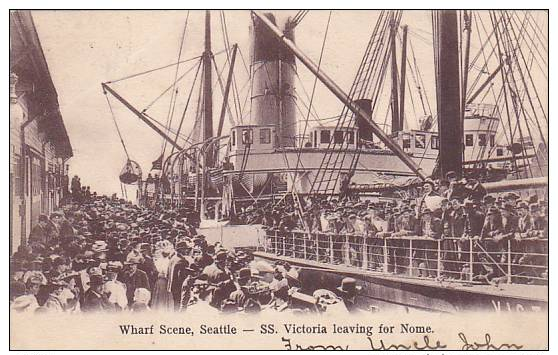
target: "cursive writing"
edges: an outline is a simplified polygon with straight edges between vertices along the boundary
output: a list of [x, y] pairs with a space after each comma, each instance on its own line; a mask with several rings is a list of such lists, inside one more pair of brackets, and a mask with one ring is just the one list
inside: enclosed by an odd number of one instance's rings
[[346, 345], [344, 346], [338, 345], [322, 345], [322, 344], [302, 346], [299, 344], [291, 344], [291, 342], [290, 338], [287, 338], [281, 337], [282, 340], [284, 344], [283, 344], [287, 351], [288, 350], [348, 350], [350, 346]]
[[447, 348], [447, 345], [443, 344], [438, 340], [432, 345], [428, 335], [424, 335], [423, 339], [421, 344], [415, 341], [411, 344], [388, 344], [384, 343], [383, 339], [379, 339], [377, 344], [375, 345], [373, 340], [371, 337], [367, 337], [370, 344], [371, 350], [432, 350], [443, 349]]
[[513, 349], [515, 350], [519, 350], [523, 348], [523, 345], [520, 345], [512, 343], [510, 344], [504, 343], [496, 345], [492, 343], [491, 335], [489, 333], [485, 333], [484, 343], [474, 342], [470, 343], [464, 333], [459, 333], [458, 335], [463, 344], [461, 350], [503, 350], [501, 349], [509, 350]]

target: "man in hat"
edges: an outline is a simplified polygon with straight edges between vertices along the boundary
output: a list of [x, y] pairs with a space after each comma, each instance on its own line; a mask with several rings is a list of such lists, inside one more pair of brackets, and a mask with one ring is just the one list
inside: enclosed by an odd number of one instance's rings
[[413, 243], [417, 250], [415, 256], [418, 261], [419, 276], [424, 277], [435, 277], [437, 273], [436, 267], [437, 249], [437, 243], [435, 240], [441, 239], [442, 230], [441, 219], [435, 216], [429, 208], [425, 208], [422, 215], [420, 231], [422, 236], [431, 239], [429, 240], [418, 240]]
[[215, 289], [212, 299], [212, 306], [219, 308], [222, 301], [227, 298], [236, 288], [234, 285], [232, 272], [226, 267], [227, 253], [225, 250], [219, 250], [215, 256], [214, 263], [204, 268], [202, 274], [206, 276], [210, 285], [216, 288]]
[[126, 286], [126, 293], [128, 301], [128, 305], [131, 305], [133, 303], [133, 299], [134, 293], [137, 288], [144, 288], [150, 290], [151, 289], [148, 277], [146, 273], [138, 268], [138, 265], [142, 262], [142, 258], [139, 256], [130, 255], [126, 261], [126, 268], [122, 274], [122, 281]]
[[239, 270], [237, 279], [238, 285], [237, 289], [230, 294], [229, 299], [233, 301], [236, 307], [240, 308], [244, 308], [247, 302], [250, 298], [250, 293], [248, 288], [252, 280], [252, 276], [250, 268], [243, 268]]
[[168, 291], [171, 292], [173, 297], [175, 310], [179, 310], [183, 283], [187, 276], [186, 269], [189, 265], [188, 261], [186, 259], [191, 249], [186, 241], [179, 241], [176, 245], [173, 255], [171, 255], [168, 268]]
[[102, 275], [94, 274], [90, 275], [89, 288], [85, 293], [82, 307], [81, 308], [83, 312], [92, 312], [109, 311], [113, 309], [113, 308], [109, 301], [107, 296], [103, 292], [104, 280]]
[[136, 248], [138, 251], [142, 261], [138, 266], [138, 269], [146, 273], [149, 281], [149, 285], [154, 285], [157, 280], [158, 276], [158, 272], [153, 259], [152, 254], [152, 246], [148, 243], [140, 243]]
[[36, 244], [40, 244], [44, 246], [50, 241], [51, 237], [51, 232], [49, 227], [50, 221], [47, 215], [41, 214], [39, 216], [37, 225], [34, 226], [29, 236], [29, 245]]
[[464, 205], [466, 216], [466, 221], [464, 231], [464, 236], [469, 237], [480, 237], [484, 223], [485, 217], [483, 213], [476, 207], [475, 201], [471, 199], [467, 199], [464, 201]]
[[342, 279], [341, 284], [337, 289], [339, 295], [342, 299], [346, 307], [349, 312], [354, 312], [358, 311], [357, 296], [358, 292], [360, 289], [355, 279], [350, 277], [346, 277]]

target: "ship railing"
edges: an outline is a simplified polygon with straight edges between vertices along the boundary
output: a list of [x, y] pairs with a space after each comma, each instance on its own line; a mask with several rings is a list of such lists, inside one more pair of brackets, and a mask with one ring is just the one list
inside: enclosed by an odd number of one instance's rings
[[483, 284], [515, 283], [548, 284], [548, 240], [539, 238], [517, 239], [506, 238], [501, 240], [470, 238], [449, 238], [437, 239], [421, 236], [392, 236], [380, 237], [382, 233], [370, 235], [354, 234], [343, 234], [323, 232], [285, 231], [268, 229], [261, 246], [265, 252], [277, 255], [321, 263], [340, 265], [351, 268], [410, 277]]

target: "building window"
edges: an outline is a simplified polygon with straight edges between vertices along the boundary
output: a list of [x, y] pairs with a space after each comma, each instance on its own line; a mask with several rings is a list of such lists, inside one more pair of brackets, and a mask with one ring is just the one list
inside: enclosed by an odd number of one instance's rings
[[466, 134], [465, 137], [465, 145], [468, 146], [472, 146], [474, 145], [474, 141], [473, 136], [472, 134]]
[[314, 147], [317, 147], [317, 132], [310, 133], [314, 136], [313, 137]]
[[490, 135], [490, 147], [494, 147], [495, 145], [495, 135]]
[[260, 129], [260, 143], [263, 144], [270, 144], [271, 142], [271, 129], [269, 128], [262, 128], [264, 129]]
[[22, 168], [23, 168], [21, 156], [19, 155], [14, 154], [14, 192], [16, 196], [23, 196], [23, 192], [24, 182], [22, 176]]
[[236, 145], [236, 130], [233, 130], [232, 132], [232, 136], [231, 145], [234, 146]]
[[330, 143], [330, 132], [329, 130], [325, 130], [320, 132], [320, 143], [322, 144], [326, 143]]
[[253, 143], [252, 134], [252, 130], [250, 129], [243, 129], [242, 132], [242, 144], [251, 144]]
[[335, 131], [334, 134], [334, 144], [342, 144], [343, 142], [344, 136], [344, 132], [342, 131]]
[[415, 148], [417, 148], [424, 149], [426, 145], [425, 144], [425, 135], [423, 134], [415, 134]]
[[431, 149], [435, 150], [439, 150], [439, 137], [437, 136], [432, 136], [431, 139]]
[[502, 148], [498, 148], [496, 151], [497, 156], [499, 157], [505, 155], [503, 154], [503, 150]]
[[482, 147], [486, 146], [487, 144], [487, 139], [486, 134], [479, 134], [479, 140], [478, 145]]

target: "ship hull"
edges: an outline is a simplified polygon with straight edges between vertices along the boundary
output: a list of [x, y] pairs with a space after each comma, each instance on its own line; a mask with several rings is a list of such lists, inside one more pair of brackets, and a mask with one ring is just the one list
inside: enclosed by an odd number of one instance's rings
[[285, 261], [300, 268], [299, 276], [304, 293], [311, 294], [317, 288], [324, 288], [333, 290], [340, 285], [343, 278], [349, 276], [357, 279], [358, 284], [362, 286], [359, 296], [361, 304], [389, 303], [387, 304], [434, 312], [453, 313], [465, 311], [518, 312], [546, 312], [548, 308], [548, 287], [536, 285], [503, 285], [499, 288], [487, 285], [479, 285], [465, 286], [460, 284], [447, 282], [443, 283], [428, 279], [413, 279], [392, 274], [387, 274], [337, 265], [331, 265], [261, 252], [254, 252], [255, 256], [271, 262]]

